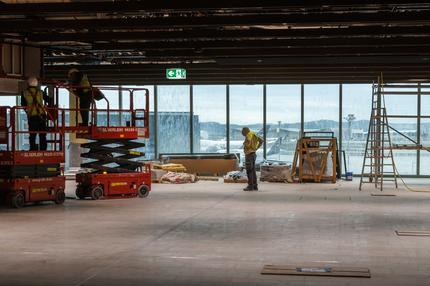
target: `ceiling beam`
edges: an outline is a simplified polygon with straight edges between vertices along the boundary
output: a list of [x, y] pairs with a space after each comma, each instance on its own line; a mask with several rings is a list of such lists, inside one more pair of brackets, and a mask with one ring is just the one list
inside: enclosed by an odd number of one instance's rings
[[305, 48], [310, 47], [314, 48], [319, 47], [396, 47], [419, 46], [430, 46], [430, 37], [423, 37], [421, 38], [407, 37], [378, 38], [362, 37], [347, 39], [343, 38], [321, 39], [313, 39], [263, 40], [214, 40], [198, 41], [176, 42], [138, 42], [104, 43], [96, 43], [92, 45], [91, 51], [99, 50], [98, 51], [112, 50], [116, 51], [123, 50], [135, 51], [148, 50], [168, 50], [193, 49], [224, 49], [261, 48], [301, 47]]
[[333, 56], [354, 55], [358, 56], [365, 55], [421, 55], [430, 55], [430, 49], [425, 46], [416, 46], [412, 47], [350, 47], [334, 47], [311, 47], [307, 48], [301, 47], [286, 48], [282, 47], [278, 48], [255, 48], [229, 49], [223, 49], [211, 50], [207, 49], [199, 50], [192, 49], [174, 50], [166, 50], [162, 51], [154, 50], [148, 50], [145, 54], [146, 58], [164, 58], [165, 60], [179, 58], [188, 59], [204, 59], [222, 57], [243, 57], [252, 56], [264, 58], [264, 57], [283, 56], [311, 56], [315, 55], [324, 56]]
[[286, 15], [284, 14], [264, 14], [252, 15], [192, 17], [176, 17], [136, 18], [129, 18], [70, 20], [42, 20], [38, 19], [34, 20], [23, 19], [18, 20], [0, 19], [0, 32], [20, 32], [62, 30], [73, 29], [95, 29], [99, 28], [108, 29], [128, 29], [151, 28], [168, 28], [191, 27], [213, 27], [254, 25], [285, 25], [292, 26], [339, 25], [337, 24], [349, 25], [382, 24], [380, 25], [395, 24], [430, 24], [430, 10], [424, 10], [422, 11], [362, 13], [357, 12], [345, 13], [298, 13]]
[[318, 8], [322, 9], [333, 6], [338, 7], [347, 7], [356, 6], [363, 7], [368, 6], [372, 7], [379, 6], [386, 6], [390, 7], [398, 5], [407, 6], [415, 6], [420, 5], [427, 6], [429, 2], [419, 1], [411, 3], [405, 3], [405, 1], [392, 0], [384, 1], [380, 0], [375, 1], [367, 0], [343, 1], [336, 0], [322, 1], [311, 0], [305, 1], [294, 0], [284, 1], [264, 0], [266, 1], [257, 0], [237, 1], [239, 0], [223, 1], [205, 1], [201, 0], [183, 1], [169, 1], [165, 0], [153, 1], [133, 1], [127, 2], [123, 1], [111, 2], [98, 1], [90, 2], [52, 3], [0, 4], [0, 15], [33, 15], [37, 14], [80, 13], [133, 13], [145, 11], [199, 11], [227, 9], [232, 10], [241, 10], [246, 9], [250, 10], [273, 9], [312, 8]]
[[97, 32], [97, 31], [82, 33], [80, 32], [76, 33], [72, 32], [64, 33], [53, 32], [47, 33], [34, 33], [27, 36], [28, 41], [47, 42], [59, 42], [68, 41], [85, 42], [106, 41], [129, 40], [143, 40], [147, 41], [168, 40], [172, 41], [177, 40], [185, 40], [208, 39], [209, 34], [210, 38], [223, 39], [246, 39], [251, 38], [255, 39], [268, 38], [286, 39], [297, 38], [343, 37], [366, 36], [402, 36], [406, 35], [411, 36], [430, 36], [430, 26], [401, 26], [393, 27], [371, 26], [365, 26], [361, 27], [352, 27], [344, 28], [338, 27], [334, 28], [292, 29], [251, 29], [229, 30], [207, 29], [194, 29], [175, 31], [116, 32]]

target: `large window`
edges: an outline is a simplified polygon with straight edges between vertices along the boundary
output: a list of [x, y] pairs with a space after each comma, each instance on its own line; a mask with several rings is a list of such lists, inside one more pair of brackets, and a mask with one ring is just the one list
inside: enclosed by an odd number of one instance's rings
[[[242, 128], [246, 126], [257, 133], [261, 136], [263, 135], [263, 85], [230, 85], [230, 153], [240, 153], [243, 161], [243, 149], [242, 147], [244, 139], [241, 133]], [[257, 151], [257, 161], [263, 161], [263, 150], [261, 149]]]
[[[150, 97], [150, 139], [146, 141], [146, 159], [155, 158], [155, 151], [158, 147], [158, 153], [190, 153], [191, 139], [194, 153], [226, 153], [228, 148], [232, 153], [240, 153], [243, 161], [242, 143], [244, 139], [241, 133], [242, 128], [246, 126], [263, 136], [264, 96], [264, 85], [229, 85], [228, 90], [226, 85], [165, 85], [157, 87], [157, 110], [155, 110], [154, 86], [148, 86]], [[268, 160], [292, 161], [295, 145], [303, 125], [305, 131], [333, 131], [336, 137], [342, 136], [342, 148], [346, 153], [346, 168], [359, 176], [361, 172], [370, 116], [372, 96], [372, 84], [342, 84], [342, 109], [339, 106], [339, 84], [304, 84], [304, 103], [301, 102], [301, 84], [272, 84], [266, 86], [266, 156]], [[418, 97], [413, 94], [386, 94], [385, 101], [390, 125], [402, 133], [425, 146], [430, 146], [430, 95], [421, 94], [421, 108], [418, 113]], [[430, 175], [430, 152], [411, 150], [395, 150], [394, 157], [399, 173], [406, 175], [416, 175], [419, 166], [421, 175]], [[130, 96], [128, 91], [120, 92], [104, 88], [103, 91], [109, 100], [111, 109], [130, 109]], [[110, 125], [126, 125], [130, 119], [130, 112], [111, 112], [110, 117]], [[403, 136], [391, 130], [392, 143], [397, 145], [414, 144]], [[134, 110], [144, 108], [143, 91], [135, 92]], [[68, 107], [68, 91], [60, 90], [60, 107]], [[0, 104], [15, 105], [17, 97], [0, 97]], [[106, 125], [107, 114], [98, 114], [98, 125]], [[257, 153], [257, 160], [262, 162], [264, 151], [262, 147]], [[106, 102], [100, 101], [97, 105], [99, 109], [106, 109]], [[227, 108], [229, 108], [230, 124], [227, 127]], [[342, 122], [339, 123], [339, 111], [342, 110]], [[423, 87], [422, 92], [429, 92], [430, 88]], [[229, 130], [229, 146], [227, 146], [227, 130]], [[28, 140], [23, 139], [19, 141], [24, 146]], [[229, 106], [227, 106], [227, 89], [229, 93]], [[157, 134], [157, 146], [155, 146], [154, 134]], [[412, 86], [409, 91], [416, 92], [416, 87]], [[339, 134], [339, 125], [342, 124], [342, 134]], [[144, 86], [130, 86], [127, 88], [141, 88]], [[417, 153], [421, 156], [418, 167]], [[301, 113], [303, 103], [304, 114]], [[66, 122], [71, 119], [67, 115]], [[157, 120], [157, 130], [154, 129]], [[193, 103], [192, 109], [189, 102]]]
[[158, 138], [158, 153], [190, 153], [190, 87], [183, 85], [171, 86], [158, 86], [157, 94], [158, 106]]
[[193, 128], [194, 134], [193, 139], [193, 152], [198, 153], [225, 153], [227, 148], [226, 143], [226, 85], [195, 85], [193, 88]]
[[[146, 145], [143, 151], [145, 152], [145, 159], [155, 159], [155, 143], [154, 136], [155, 138], [154, 119], [154, 86], [123, 86], [120, 95], [122, 105], [120, 106], [122, 110], [130, 110], [130, 98], [132, 95], [133, 103], [133, 107], [136, 112], [138, 117], [143, 117], [139, 110], [144, 110], [146, 106], [145, 97], [146, 89], [148, 90], [149, 94], [149, 139], [145, 139], [144, 141]], [[131, 119], [131, 112], [123, 112], [121, 115], [121, 124], [126, 125]], [[139, 126], [143, 124], [143, 121], [138, 121], [135, 125]]]
[[[0, 106], [7, 106], [12, 107], [17, 105], [17, 99], [19, 99], [20, 98], [16, 96], [12, 96], [0, 95]], [[18, 139], [18, 144], [21, 145], [17, 147], [21, 149], [21, 150], [25, 150], [23, 144], [23, 136], [19, 136]], [[0, 145], [0, 150], [6, 149], [6, 145]], [[7, 118], [7, 123], [11, 122], [10, 121], [10, 116], [8, 113]], [[28, 150], [28, 143], [26, 147]]]
[[105, 98], [98, 101], [96, 101], [97, 119], [97, 126], [107, 126], [109, 122], [109, 126], [120, 126], [120, 121], [119, 112], [117, 111], [119, 108], [119, 92], [117, 86], [104, 86], [99, 88], [104, 93]]
[[277, 160], [291, 162], [294, 154], [296, 142], [300, 136], [301, 120], [301, 85], [282, 85], [267, 85], [266, 90], [267, 109], [266, 144], [267, 147], [266, 154], [267, 159], [272, 160]]
[[372, 85], [368, 84], [346, 84], [342, 86], [343, 95], [342, 100], [343, 105], [342, 110], [342, 134], [342, 148], [345, 152], [347, 170], [351, 171], [355, 174], [361, 174], [364, 155], [371, 111], [372, 91]]
[[304, 86], [304, 131], [315, 131], [334, 132], [335, 136], [338, 137], [339, 127], [339, 85], [332, 85], [324, 84], [318, 85], [314, 84], [310, 84]]
[[[422, 94], [421, 97], [421, 115], [424, 116], [421, 120], [420, 130], [421, 140], [421, 144], [426, 147], [430, 147], [430, 94]], [[430, 152], [423, 149], [420, 153], [420, 175], [430, 175]], [[422, 92], [426, 93], [430, 92], [430, 88], [422, 88]]]
[[[405, 137], [406, 136], [417, 142], [417, 96], [414, 94], [390, 94], [390, 92], [417, 92], [417, 89], [412, 87], [407, 89], [386, 88], [384, 91], [388, 94], [385, 95], [385, 104], [387, 112], [389, 125], [400, 132], [391, 131], [391, 139], [393, 145], [413, 145], [415, 144]], [[417, 150], [394, 150], [393, 152], [395, 165], [400, 174], [411, 175], [416, 175], [417, 171]], [[404, 116], [416, 116], [412, 118], [401, 117]]]

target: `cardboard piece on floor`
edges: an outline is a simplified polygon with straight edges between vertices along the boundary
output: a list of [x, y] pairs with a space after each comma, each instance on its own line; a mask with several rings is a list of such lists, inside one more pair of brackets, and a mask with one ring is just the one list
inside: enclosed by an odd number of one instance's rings
[[371, 193], [371, 196], [386, 196], [390, 197], [397, 196], [396, 194], [384, 193]]
[[219, 181], [220, 177], [206, 176], [198, 176], [198, 180], [203, 181]]
[[397, 231], [397, 230], [395, 231], [398, 236], [417, 236], [426, 237], [430, 237], [430, 231]]
[[262, 270], [260, 274], [269, 275], [291, 275], [314, 276], [319, 276], [342, 277], [348, 277], [367, 278], [371, 277], [369, 268], [345, 267], [308, 267], [285, 265], [265, 265]]

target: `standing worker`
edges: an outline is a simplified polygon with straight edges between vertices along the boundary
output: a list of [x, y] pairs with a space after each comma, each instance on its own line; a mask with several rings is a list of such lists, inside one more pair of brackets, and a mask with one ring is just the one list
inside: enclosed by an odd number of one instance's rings
[[256, 152], [263, 144], [264, 140], [258, 136], [255, 132], [251, 131], [247, 126], [242, 129], [242, 134], [245, 138], [243, 145], [245, 157], [245, 163], [248, 180], [248, 186], [242, 190], [247, 191], [258, 191], [257, 178], [255, 166], [256, 158]]
[[[21, 105], [26, 107], [26, 111], [27, 115], [29, 130], [31, 132], [29, 136], [30, 151], [35, 151], [40, 150], [42, 151], [47, 150], [47, 142], [46, 138], [47, 124], [47, 118], [46, 111], [44, 105], [44, 101], [49, 103], [49, 98], [38, 86], [38, 81], [36, 77], [29, 77], [27, 81], [28, 85], [27, 89], [22, 92], [21, 99]], [[36, 144], [36, 138], [37, 134], [39, 137], [39, 145]]]
[[72, 87], [70, 87], [69, 91], [79, 98], [79, 107], [80, 113], [82, 120], [82, 124], [78, 125], [84, 126], [88, 126], [89, 120], [89, 111], [92, 101], [92, 88], [87, 76], [78, 70], [74, 68], [69, 70], [68, 75], [68, 84]]

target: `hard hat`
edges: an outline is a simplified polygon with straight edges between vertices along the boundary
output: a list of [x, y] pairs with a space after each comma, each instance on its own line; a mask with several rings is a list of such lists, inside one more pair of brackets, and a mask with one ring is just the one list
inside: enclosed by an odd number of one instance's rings
[[28, 85], [31, 87], [37, 87], [38, 85], [38, 81], [36, 77], [32, 76], [28, 78], [27, 81]]
[[73, 68], [69, 70], [68, 73], [68, 77], [69, 77], [74, 73], [80, 72], [79, 71], [79, 70], [75, 68]]

